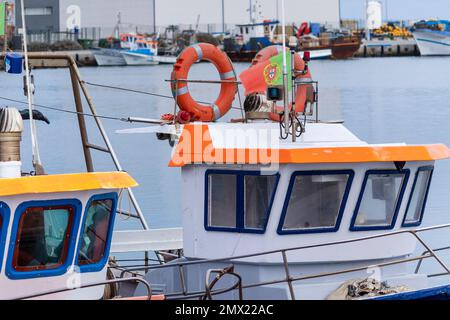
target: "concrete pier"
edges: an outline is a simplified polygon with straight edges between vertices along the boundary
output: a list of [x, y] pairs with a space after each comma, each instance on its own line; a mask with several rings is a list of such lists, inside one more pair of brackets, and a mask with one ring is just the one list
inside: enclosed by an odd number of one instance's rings
[[[58, 53], [71, 55], [75, 60], [79, 66], [96, 66], [97, 64], [94, 56], [92, 50], [83, 50], [79, 51], [62, 51]], [[67, 67], [67, 62], [62, 60], [40, 59], [30, 59], [30, 64], [33, 69], [46, 68], [56, 68]], [[0, 70], [3, 70], [4, 67], [3, 58], [0, 62]]]
[[381, 40], [375, 39], [370, 41], [364, 40], [360, 48], [355, 55], [355, 57], [381, 57], [404, 56], [419, 56], [420, 54], [418, 47], [414, 39], [409, 39]]

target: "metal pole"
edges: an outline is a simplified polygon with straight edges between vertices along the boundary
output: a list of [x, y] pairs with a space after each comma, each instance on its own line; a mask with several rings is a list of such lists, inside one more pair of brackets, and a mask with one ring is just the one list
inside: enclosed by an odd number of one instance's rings
[[8, 9], [7, 11], [8, 2], [6, 1], [4, 1], [5, 6], [4, 11], [5, 11], [4, 14], [5, 19], [4, 22], [4, 43], [3, 52], [6, 53], [8, 49], [8, 45], [7, 40], [8, 40], [7, 33], [7, 17]]
[[[96, 116], [97, 114], [95, 107], [91, 98], [84, 83], [73, 59], [70, 59], [70, 64], [71, 64], [86, 100], [99, 130], [106, 145], [110, 153], [117, 170], [119, 171], [123, 171], [123, 169], [114, 150], [106, 132], [100, 119]], [[141, 209], [131, 189], [132, 188], [127, 188], [131, 201], [136, 210], [139, 217], [142, 225], [145, 230], [149, 229], [148, 225], [144, 217]]]
[[285, 1], [281, 0], [282, 27], [282, 38], [283, 60], [283, 85], [284, 91], [283, 89], [284, 95], [284, 116], [285, 134], [289, 134], [289, 123], [290, 121], [288, 101], [289, 100], [288, 89], [288, 76], [287, 69], [286, 48], [286, 44], [285, 39], [286, 35], [285, 22]]
[[33, 166], [38, 174], [44, 173], [42, 172], [42, 166], [39, 151], [36, 128], [35, 123], [33, 119], [33, 101], [31, 85], [31, 81], [28, 56], [26, 24], [25, 15], [24, 0], [21, 0], [21, 7], [22, 27], [23, 45], [25, 64], [26, 75], [25, 76], [26, 79], [28, 107], [30, 119], [30, 128], [32, 149], [33, 159]]
[[226, 0], [222, 0], [222, 33], [225, 34], [225, 6], [224, 1]]
[[154, 32], [156, 35], [156, 0], [153, 0], [153, 24]]
[[86, 166], [87, 172], [94, 172], [94, 168], [88, 140], [87, 130], [84, 115], [79, 86], [75, 72], [72, 65], [69, 65], [71, 79], [76, 108], [79, 127]]

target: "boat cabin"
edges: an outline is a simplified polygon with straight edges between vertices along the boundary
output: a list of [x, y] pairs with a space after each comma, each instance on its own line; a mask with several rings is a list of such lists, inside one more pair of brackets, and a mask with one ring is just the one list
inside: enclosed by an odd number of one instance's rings
[[[186, 257], [211, 259], [237, 256], [369, 236], [419, 226], [422, 221], [433, 172], [434, 161], [448, 157], [449, 149], [443, 145], [410, 146], [403, 144], [370, 145], [360, 140], [341, 124], [307, 123], [305, 133], [295, 142], [279, 140], [279, 123], [269, 122], [245, 124], [217, 123], [208, 124], [200, 123], [185, 125], [169, 166], [181, 167], [183, 200], [184, 253]], [[387, 237], [349, 243], [344, 246], [329, 246], [290, 253], [290, 262], [312, 263], [375, 260], [405, 256], [413, 252], [416, 245], [409, 234], [396, 234], [396, 246], [389, 245], [394, 238]], [[271, 255], [260, 255], [245, 260], [257, 262], [273, 262]]]
[[[69, 288], [76, 288], [81, 285], [105, 281], [112, 235], [119, 193], [121, 189], [136, 185], [135, 181], [127, 174], [122, 172], [112, 172], [108, 173], [90, 173], [0, 178], [0, 287], [0, 299], [13, 299], [56, 290], [64, 289], [64, 284]], [[50, 297], [58, 299], [99, 299], [103, 297], [104, 285], [90, 288], [67, 291]]]

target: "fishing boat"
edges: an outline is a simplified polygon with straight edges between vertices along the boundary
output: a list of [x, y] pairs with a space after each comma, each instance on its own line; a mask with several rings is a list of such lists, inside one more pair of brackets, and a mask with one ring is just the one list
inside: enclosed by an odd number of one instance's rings
[[[295, 110], [280, 100], [285, 95], [280, 86], [279, 47], [270, 47], [261, 52], [252, 66], [237, 77], [227, 56], [216, 47], [208, 44], [198, 44], [184, 50], [175, 66], [170, 84], [180, 111], [171, 117], [164, 115], [161, 119], [127, 119], [153, 124], [141, 129], [127, 129], [121, 133], [156, 133], [159, 139], [174, 143], [175, 149], [168, 166], [181, 169], [182, 228], [149, 230], [143, 216], [124, 212], [119, 206], [119, 198], [137, 183], [125, 172], [88, 173], [53, 175], [37, 170], [35, 175], [21, 175], [18, 154], [22, 124], [17, 112], [9, 108], [3, 110], [0, 140], [2, 144], [0, 199], [2, 268], [0, 272], [1, 298], [44, 299], [92, 299], [120, 297], [126, 299], [385, 299], [445, 298], [450, 286], [445, 282], [433, 286], [429, 279], [449, 275], [450, 271], [441, 248], [433, 248], [422, 234], [448, 230], [450, 224], [421, 228], [435, 161], [449, 158], [450, 150], [444, 145], [369, 144], [359, 139], [340, 123], [320, 121], [317, 86], [307, 62], [293, 54], [291, 90], [295, 93]], [[187, 88], [189, 67], [200, 59], [213, 62], [221, 76], [221, 95], [213, 105], [203, 105], [192, 99]], [[89, 95], [86, 100], [106, 144], [106, 148], [89, 144], [78, 87], [87, 95], [86, 84], [81, 78], [71, 57], [66, 58], [71, 69], [87, 171], [94, 171], [89, 150], [104, 150], [112, 155], [118, 170], [122, 170]], [[242, 82], [246, 95], [241, 118], [225, 122], [218, 121], [230, 110], [238, 85]], [[140, 219], [145, 230], [113, 230], [113, 216], [123, 214]], [[129, 265], [116, 259], [107, 260], [110, 254], [143, 253], [145, 263]], [[420, 267], [424, 260], [435, 262], [442, 270], [430, 274]], [[154, 255], [160, 258], [155, 264], [148, 257]], [[40, 54], [28, 54], [35, 59]]]
[[[432, 298], [449, 299], [450, 293], [448, 258], [444, 253], [449, 246], [433, 247], [426, 237], [427, 233], [442, 232], [447, 239], [450, 223], [428, 227], [421, 227], [436, 162], [450, 158], [450, 150], [443, 144], [410, 145], [403, 143], [370, 144], [359, 139], [341, 123], [320, 120], [318, 82], [314, 80], [307, 53], [303, 58], [282, 46], [269, 46], [259, 52], [248, 69], [238, 75], [228, 56], [213, 44], [199, 43], [185, 49], [175, 64], [169, 82], [177, 109], [156, 119], [130, 118], [118, 121], [147, 123], [147, 127], [121, 130], [120, 133], [139, 134], [151, 133], [174, 146], [173, 152], [167, 156], [169, 167], [180, 169], [182, 178], [178, 194], [182, 204], [182, 228], [150, 229], [130, 188], [138, 185], [122, 168], [73, 58], [62, 54], [28, 53], [24, 36], [25, 62], [11, 61], [9, 72], [17, 72], [25, 65], [28, 109], [21, 113], [13, 108], [1, 108], [0, 120], [0, 297], [4, 299], [205, 299], [264, 299], [268, 300], [347, 299], [415, 299]], [[48, 59], [65, 59], [69, 69], [87, 173], [51, 175], [41, 162], [35, 121], [45, 118], [34, 110], [31, 76], [27, 59], [44, 57]], [[20, 146], [23, 119], [29, 119], [34, 172], [21, 173]], [[188, 83], [201, 82], [221, 86], [219, 97], [211, 104], [197, 102], [190, 94]], [[220, 76], [220, 81], [188, 80], [189, 69], [200, 60], [212, 62]], [[90, 144], [81, 95], [83, 95], [105, 146]], [[106, 152], [112, 159], [117, 171], [101, 173], [94, 170], [91, 150]], [[143, 230], [114, 230], [114, 215], [124, 215], [140, 220]], [[142, 263], [131, 264], [112, 256], [142, 252]], [[231, 109], [238, 94], [241, 115], [229, 121], [220, 121]], [[121, 208], [123, 193], [127, 193], [135, 212], [127, 212]], [[423, 268], [423, 261], [434, 263], [438, 270]], [[239, 85], [244, 89], [245, 100], [240, 97]]]
[[131, 50], [122, 51], [122, 55], [127, 65], [132, 66], [141, 65], [139, 66], [147, 65], [168, 64], [173, 64], [176, 62], [177, 58], [173, 56], [165, 55], [158, 55], [158, 41], [149, 40], [141, 39], [134, 42], [130, 49]]
[[[329, 58], [338, 59], [347, 59], [353, 57], [360, 47], [362, 42], [360, 37], [350, 34], [321, 32], [319, 24], [302, 22], [299, 27], [289, 26], [289, 47], [299, 52], [310, 52], [311, 59], [325, 59]], [[280, 35], [280, 24], [278, 20], [268, 20], [258, 16], [255, 11], [252, 16], [252, 22], [248, 24], [237, 25], [236, 30], [224, 39], [224, 50], [230, 57], [233, 62], [250, 62], [260, 49], [273, 45], [279, 45], [288, 39]], [[311, 25], [317, 29], [313, 35]]]
[[115, 49], [98, 48], [93, 50], [93, 53], [98, 66], [124, 66], [127, 64], [122, 54], [121, 50]]
[[[170, 140], [176, 145], [168, 166], [181, 169], [182, 234], [178, 238], [179, 247], [172, 247], [172, 260], [163, 265], [133, 266], [122, 269], [121, 276], [140, 272], [153, 289], [167, 299], [325, 299], [392, 299], [447, 298], [450, 286], [444, 279], [450, 272], [448, 264], [439, 252], [445, 248], [432, 248], [423, 234], [448, 230], [450, 224], [422, 228], [422, 223], [435, 161], [448, 159], [450, 151], [444, 144], [410, 145], [402, 143], [370, 144], [361, 140], [340, 123], [321, 121], [319, 115], [317, 82], [313, 81], [308, 62], [287, 50], [283, 59], [283, 50], [273, 45], [259, 52], [251, 67], [237, 77], [228, 57], [215, 47], [207, 44], [198, 44], [184, 50], [173, 69], [171, 87], [180, 110], [177, 114], [164, 115], [164, 123], [138, 129], [121, 129], [120, 133], [157, 133], [159, 140]], [[213, 62], [221, 76], [221, 87], [220, 97], [210, 105], [198, 103], [190, 96], [187, 77], [190, 66], [201, 59]], [[242, 117], [225, 123], [218, 120], [230, 110], [239, 84], [244, 85], [246, 98], [242, 110]], [[292, 94], [279, 89], [283, 79], [281, 60], [292, 61]], [[429, 273], [420, 267], [426, 258], [442, 269], [437, 273]], [[145, 286], [137, 284], [134, 294], [138, 296], [145, 292]], [[434, 285], [430, 279], [441, 276], [441, 285]], [[295, 100], [285, 103], [282, 98]]]
[[124, 33], [116, 38], [112, 37], [107, 38], [107, 48], [94, 48], [93, 53], [96, 60], [98, 66], [123, 66], [127, 65], [122, 53], [127, 50], [130, 50], [133, 45], [136, 41], [144, 39], [145, 38], [141, 35], [129, 33]]
[[416, 41], [422, 56], [431, 56], [450, 55], [450, 22], [447, 20], [432, 20], [430, 21], [421, 21], [415, 24], [413, 28], [413, 35]]

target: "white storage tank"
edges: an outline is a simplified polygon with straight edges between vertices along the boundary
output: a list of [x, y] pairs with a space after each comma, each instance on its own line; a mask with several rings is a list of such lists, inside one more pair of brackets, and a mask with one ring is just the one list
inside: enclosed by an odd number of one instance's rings
[[369, 30], [377, 29], [381, 27], [382, 23], [382, 5], [380, 1], [372, 0], [371, 0], [367, 2], [366, 23], [366, 28]]

